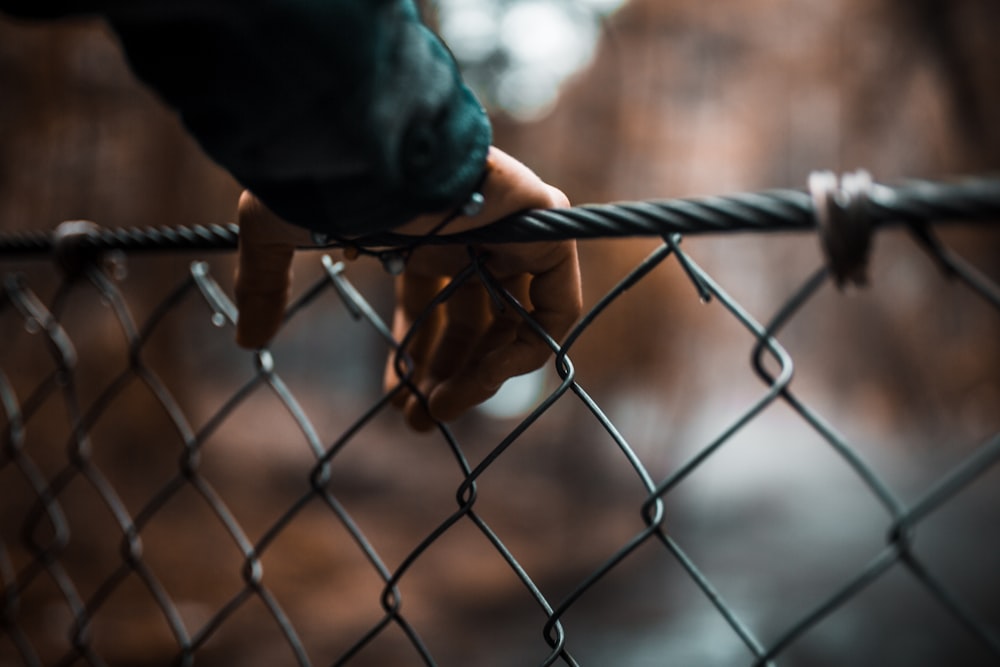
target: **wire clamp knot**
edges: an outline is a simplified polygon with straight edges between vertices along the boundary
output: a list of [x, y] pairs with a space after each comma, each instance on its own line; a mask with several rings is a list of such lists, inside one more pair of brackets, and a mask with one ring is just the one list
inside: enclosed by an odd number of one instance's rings
[[837, 286], [843, 289], [848, 282], [861, 287], [868, 284], [867, 270], [873, 225], [868, 206], [873, 188], [872, 176], [864, 169], [838, 177], [831, 171], [812, 172], [809, 178], [809, 191], [813, 200], [814, 212], [824, 254]]
[[398, 276], [402, 274], [405, 269], [408, 256], [408, 253], [400, 250], [390, 250], [378, 253], [378, 257], [382, 264], [385, 271], [392, 276]]
[[96, 223], [85, 220], [71, 220], [60, 223], [52, 233], [52, 244], [54, 260], [65, 277], [71, 280], [79, 279], [92, 267], [98, 268], [117, 280], [125, 276], [124, 254], [120, 251], [106, 251], [96, 241], [101, 229]]
[[482, 210], [485, 204], [485, 197], [481, 192], [477, 191], [471, 194], [466, 202], [462, 205], [461, 210], [462, 215], [470, 217], [473, 217], [479, 214]]

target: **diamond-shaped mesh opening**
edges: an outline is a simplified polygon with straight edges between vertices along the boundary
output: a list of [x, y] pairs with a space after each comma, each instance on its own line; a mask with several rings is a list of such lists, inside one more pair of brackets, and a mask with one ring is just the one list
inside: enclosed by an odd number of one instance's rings
[[[268, 351], [246, 352], [233, 344], [232, 261], [166, 255], [129, 258], [128, 275], [114, 278], [93, 269], [79, 283], [54, 284], [48, 267], [25, 267], [6, 275], [0, 325], [9, 344], [0, 349], [0, 582], [0, 664], [424, 665], [785, 664], [991, 664], [1000, 656], [996, 525], [1000, 303], [998, 286], [945, 247], [931, 260], [901, 236], [887, 235], [869, 290], [846, 298], [834, 289], [814, 245], [802, 252], [793, 237], [736, 251], [720, 241], [681, 242], [677, 235], [628, 247], [633, 263], [594, 280], [602, 287], [552, 363], [514, 392], [520, 405], [475, 412], [419, 436], [407, 429], [382, 388], [382, 368], [399, 343], [389, 335], [390, 285], [374, 266], [303, 254], [286, 324]], [[711, 225], [749, 215], [768, 198], [758, 195], [733, 210], [716, 198], [706, 204]], [[787, 261], [787, 284], [756, 277], [755, 265]], [[928, 293], [941, 304], [931, 317], [918, 311]], [[499, 284], [490, 283], [496, 297], [517, 309]], [[795, 211], [800, 192], [777, 197]], [[469, 279], [492, 280], [472, 266]], [[639, 214], [611, 212], [620, 223]]]

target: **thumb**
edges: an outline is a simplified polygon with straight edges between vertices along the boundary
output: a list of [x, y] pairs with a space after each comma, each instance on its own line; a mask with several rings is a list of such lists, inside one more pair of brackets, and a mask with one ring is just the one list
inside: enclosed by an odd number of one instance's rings
[[290, 292], [292, 259], [299, 237], [307, 235], [305, 230], [294, 227], [277, 216], [249, 191], [245, 191], [240, 197], [237, 216], [239, 224], [239, 260], [235, 288], [235, 300], [239, 312], [236, 330], [236, 343], [242, 347], [256, 349], [267, 345], [280, 327]]

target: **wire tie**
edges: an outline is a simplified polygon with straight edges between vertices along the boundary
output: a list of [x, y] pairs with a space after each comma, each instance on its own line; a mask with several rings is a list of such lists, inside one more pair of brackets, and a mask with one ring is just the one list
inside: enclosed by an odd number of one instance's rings
[[100, 228], [96, 223], [86, 220], [71, 220], [60, 223], [53, 232], [52, 245], [55, 262], [66, 278], [73, 280], [77, 279], [91, 266], [96, 265], [102, 261], [104, 253], [97, 245], [92, 242], [98, 235]]
[[398, 276], [402, 274], [406, 265], [406, 256], [402, 251], [396, 250], [383, 252], [378, 255], [385, 271], [393, 276]]
[[849, 283], [862, 287], [868, 284], [867, 268], [870, 251], [872, 226], [868, 204], [873, 186], [872, 178], [866, 170], [859, 170], [839, 178], [831, 171], [812, 172], [809, 178], [809, 190], [813, 200], [815, 218], [824, 254], [837, 286], [842, 289]]
[[471, 194], [468, 199], [462, 207], [461, 211], [463, 215], [470, 217], [478, 215], [483, 209], [485, 202], [485, 197], [481, 192], [477, 191]]

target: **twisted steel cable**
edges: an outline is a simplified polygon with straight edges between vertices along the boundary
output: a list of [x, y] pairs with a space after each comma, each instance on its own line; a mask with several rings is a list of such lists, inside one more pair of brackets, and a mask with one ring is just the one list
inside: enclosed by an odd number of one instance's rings
[[[101, 228], [88, 234], [86, 238], [78, 239], [79, 247], [96, 251], [119, 250], [128, 252], [174, 250], [231, 250], [237, 247], [238, 227], [235, 223], [227, 225], [154, 227]], [[57, 241], [54, 232], [39, 231], [35, 232], [17, 232], [0, 234], [0, 258], [8, 258], [50, 254], [54, 251]]]
[[[565, 209], [535, 210], [512, 216], [480, 228], [458, 233], [416, 237], [386, 231], [351, 240], [356, 247], [411, 247], [418, 244], [504, 243], [570, 239], [583, 239], [744, 232], [811, 231], [817, 228], [816, 208], [812, 194], [800, 190], [785, 189], [720, 196], [583, 205]], [[1000, 219], [1000, 178], [977, 177], [953, 182], [912, 181], [894, 187], [875, 185], [864, 203], [863, 212], [871, 228], [892, 224], [922, 222], [981, 222]], [[225, 225], [100, 229], [78, 240], [80, 249], [138, 251], [185, 250], [228, 250], [237, 247], [238, 227], [234, 223]], [[50, 254], [57, 245], [52, 232], [0, 233], [0, 259]]]

